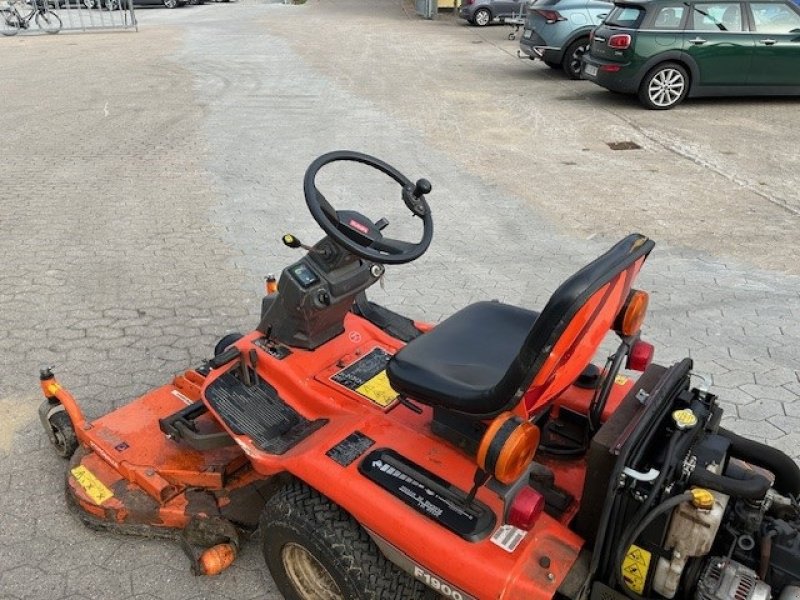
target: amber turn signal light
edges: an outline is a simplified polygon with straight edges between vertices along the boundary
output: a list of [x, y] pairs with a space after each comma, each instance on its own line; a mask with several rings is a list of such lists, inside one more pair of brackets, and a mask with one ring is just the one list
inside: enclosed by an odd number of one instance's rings
[[614, 324], [614, 329], [621, 335], [626, 337], [631, 336], [639, 332], [644, 321], [649, 303], [649, 296], [646, 292], [639, 290], [631, 290], [621, 310], [618, 315]]
[[476, 457], [478, 466], [503, 484], [510, 484], [516, 480], [522, 475], [533, 458], [539, 443], [540, 433], [538, 427], [510, 412], [504, 412], [494, 419], [481, 439]]
[[210, 576], [217, 575], [226, 569], [232, 564], [236, 557], [236, 550], [233, 544], [229, 543], [222, 543], [211, 547], [202, 552], [198, 560], [199, 567], [202, 574]]

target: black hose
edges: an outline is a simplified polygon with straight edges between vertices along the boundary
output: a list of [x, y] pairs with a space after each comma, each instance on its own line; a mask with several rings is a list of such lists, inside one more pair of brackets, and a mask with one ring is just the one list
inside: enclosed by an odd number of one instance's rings
[[624, 557], [627, 553], [630, 547], [647, 527], [658, 517], [682, 503], [693, 499], [692, 492], [685, 492], [679, 495], [669, 498], [658, 505], [642, 519], [638, 525], [629, 536], [623, 539], [622, 550], [622, 559], [618, 560], [616, 566], [616, 572], [620, 579], [620, 586], [624, 593], [629, 597], [638, 598], [630, 593], [624, 579], [623, 567]]
[[728, 439], [731, 443], [731, 455], [750, 463], [767, 469], [776, 475], [776, 479], [774, 487], [780, 494], [793, 496], [800, 494], [800, 469], [794, 460], [776, 448], [748, 439], [720, 427], [718, 433]]
[[765, 477], [755, 474], [745, 479], [738, 479], [716, 474], [705, 469], [696, 469], [690, 476], [688, 480], [690, 484], [724, 493], [730, 496], [752, 500], [762, 500], [772, 485]]

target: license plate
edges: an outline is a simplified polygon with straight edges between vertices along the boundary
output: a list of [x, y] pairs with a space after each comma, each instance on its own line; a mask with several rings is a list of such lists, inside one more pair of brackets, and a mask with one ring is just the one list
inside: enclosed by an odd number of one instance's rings
[[593, 65], [587, 64], [584, 69], [584, 73], [589, 76], [592, 77], [596, 76], [598, 72], [598, 68], [597, 67]]
[[533, 31], [531, 30], [525, 30], [523, 36], [524, 39], [529, 39], [532, 35]]

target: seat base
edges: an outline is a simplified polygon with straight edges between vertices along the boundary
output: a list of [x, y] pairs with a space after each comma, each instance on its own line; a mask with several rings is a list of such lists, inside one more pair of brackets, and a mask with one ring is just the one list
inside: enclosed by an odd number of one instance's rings
[[491, 417], [503, 411], [513, 399], [527, 372], [525, 362], [520, 356], [538, 313], [521, 308], [496, 302], [477, 302], [457, 312], [430, 331], [411, 341], [390, 360], [387, 367], [387, 374], [394, 390], [422, 403], [475, 417]]

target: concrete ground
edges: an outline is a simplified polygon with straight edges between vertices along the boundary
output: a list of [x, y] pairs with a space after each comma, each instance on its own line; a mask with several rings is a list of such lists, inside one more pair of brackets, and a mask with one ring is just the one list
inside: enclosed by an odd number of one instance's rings
[[[665, 114], [642, 110], [633, 98], [613, 95], [586, 82], [570, 82], [542, 65], [516, 60], [507, 27], [469, 28], [447, 16], [427, 23], [396, 0], [311, 0], [305, 5], [216, 4], [177, 10], [139, 9], [140, 32], [0, 39], [4, 126], [0, 141], [0, 340], [0, 476], [0, 598], [278, 598], [254, 542], [230, 570], [214, 579], [194, 579], [180, 550], [170, 543], [116, 537], [87, 531], [68, 513], [63, 500], [64, 464], [52, 451], [36, 418], [38, 365], [50, 363], [94, 418], [207, 357], [214, 341], [229, 330], [254, 327], [264, 275], [298, 256], [279, 243], [288, 230], [309, 243], [320, 235], [304, 206], [301, 183], [306, 165], [323, 152], [344, 147], [374, 153], [412, 177], [429, 177], [437, 235], [428, 254], [412, 265], [389, 269], [385, 291], [372, 290], [372, 297], [417, 318], [436, 321], [476, 299], [492, 298], [539, 308], [560, 281], [632, 229], [648, 234], [659, 242], [639, 281], [653, 298], [645, 332], [663, 363], [691, 355], [698, 371], [710, 374], [727, 411], [727, 426], [800, 457], [800, 325], [800, 284], [797, 99], [724, 99], [693, 101]], [[320, 184], [334, 204], [390, 218], [392, 236], [416, 235], [395, 188], [363, 170], [335, 168]], [[608, 142], [635, 141], [641, 150], [613, 151]]]

